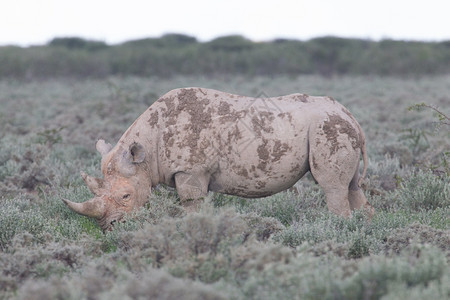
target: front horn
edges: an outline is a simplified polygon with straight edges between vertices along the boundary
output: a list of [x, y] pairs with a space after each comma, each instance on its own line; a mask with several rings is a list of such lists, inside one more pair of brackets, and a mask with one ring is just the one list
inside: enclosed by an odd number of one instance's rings
[[77, 203], [66, 199], [62, 199], [67, 206], [72, 210], [79, 214], [90, 217], [98, 219], [102, 218], [104, 215], [106, 210], [104, 200], [98, 197], [96, 197], [92, 199], [82, 203]]

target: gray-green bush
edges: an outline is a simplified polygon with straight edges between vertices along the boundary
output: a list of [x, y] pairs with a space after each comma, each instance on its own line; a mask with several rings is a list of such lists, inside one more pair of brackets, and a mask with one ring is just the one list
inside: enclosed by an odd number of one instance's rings
[[440, 208], [450, 208], [450, 177], [446, 176], [441, 177], [434, 175], [431, 171], [425, 172], [419, 170], [417, 173], [413, 174], [402, 182], [400, 184], [400, 188], [398, 191], [398, 199], [402, 207], [412, 210], [426, 210]]

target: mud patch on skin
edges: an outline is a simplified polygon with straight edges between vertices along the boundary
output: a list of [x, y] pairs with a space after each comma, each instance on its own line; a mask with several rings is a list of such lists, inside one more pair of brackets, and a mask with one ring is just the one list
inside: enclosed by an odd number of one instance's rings
[[[274, 120], [275, 118], [272, 112], [259, 112], [259, 114], [254, 116], [251, 120], [252, 124], [252, 128], [255, 135], [258, 137], [264, 136], [263, 132], [268, 133], [272, 133], [274, 130], [271, 124]], [[252, 106], [251, 111], [253, 108]]]
[[300, 164], [297, 163], [296, 165], [292, 166], [292, 167], [289, 172], [294, 174], [298, 173], [301, 167]]
[[175, 108], [176, 106], [174, 97], [165, 97], [167, 98], [162, 98], [160, 101], [165, 103], [167, 108], [167, 109], [164, 110], [163, 117], [165, 121], [165, 124], [170, 126], [176, 124], [178, 114]]
[[276, 140], [273, 149], [271, 156], [272, 156], [272, 162], [276, 162], [280, 160], [282, 156], [284, 156], [291, 147], [286, 143], [281, 143], [281, 141], [280, 140]]
[[189, 140], [189, 146], [195, 146], [200, 136], [200, 132], [204, 129], [209, 128], [212, 120], [212, 108], [206, 109], [206, 106], [211, 102], [207, 99], [198, 99], [195, 89], [182, 89], [178, 96], [179, 102], [176, 115], [177, 116], [182, 112], [187, 112], [190, 116], [190, 124], [187, 124], [184, 129], [188, 131], [191, 135], [186, 138]]
[[264, 171], [266, 170], [266, 167], [268, 163], [269, 157], [269, 152], [267, 148], [267, 143], [269, 142], [265, 139], [263, 139], [263, 143], [262, 144], [258, 146], [257, 150], [258, 156], [260, 161], [257, 167], [261, 170]]
[[256, 187], [259, 189], [265, 188], [266, 184], [266, 182], [262, 181], [258, 180], [260, 181], [257, 181]]
[[230, 104], [226, 102], [221, 101], [218, 107], [218, 114], [221, 115], [221, 116], [230, 114], [231, 110], [230, 111], [231, 104]]
[[359, 133], [352, 124], [338, 115], [329, 115], [329, 120], [324, 122], [323, 126], [323, 130], [325, 134], [327, 139], [331, 144], [330, 150], [332, 155], [338, 151], [340, 147], [338, 140], [338, 136], [342, 134], [346, 134], [349, 138], [354, 149], [361, 148], [362, 144], [361, 139]]
[[249, 178], [247, 169], [243, 168], [242, 166], [237, 173], [239, 175], [245, 178]]
[[167, 146], [172, 147], [174, 143], [174, 140], [170, 138], [174, 137], [173, 136], [173, 134], [170, 130], [169, 132], [164, 132], [163, 135], [163, 140], [165, 144], [164, 146]]
[[316, 158], [313, 154], [312, 159], [313, 168], [317, 170], [319, 169], [319, 166], [317, 162], [316, 163]]
[[283, 120], [286, 116], [291, 124], [292, 122], [292, 117], [291, 113], [289, 113], [283, 112], [285, 113], [280, 113], [277, 115], [279, 118], [283, 118]]
[[265, 139], [263, 139], [263, 143], [262, 144], [258, 146], [257, 151], [259, 159], [262, 160], [267, 161], [269, 157], [269, 151], [267, 149], [267, 145], [268, 141]]
[[231, 144], [236, 142], [243, 138], [240, 130], [239, 129], [237, 125], [235, 125], [233, 129], [228, 132], [227, 141], [228, 145], [232, 146], [231, 145]]
[[[186, 147], [190, 154], [190, 162], [194, 163], [204, 160], [204, 154], [202, 151], [205, 145], [199, 142], [202, 130], [210, 128], [212, 120], [212, 114], [216, 113], [214, 109], [209, 107], [210, 100], [204, 97], [206, 94], [203, 90], [191, 88], [192, 89], [181, 89], [175, 97], [168, 97], [161, 100], [167, 105], [167, 110], [162, 115], [163, 118], [167, 126], [176, 125], [179, 121], [179, 116], [183, 113], [189, 115], [189, 123], [185, 124], [183, 128], [183, 141], [177, 145], [181, 148]], [[168, 136], [165, 136], [165, 143], [169, 140]]]
[[299, 101], [305, 103], [309, 103], [309, 99], [308, 98], [309, 96], [305, 94], [301, 94], [294, 96], [294, 100]]
[[[196, 90], [192, 89], [182, 89], [178, 94], [179, 103], [177, 108], [178, 114], [182, 111], [188, 112], [192, 117], [204, 115], [205, 106], [209, 104], [210, 100], [206, 98], [200, 100], [197, 96]], [[194, 121], [196, 120], [191, 120]], [[199, 89], [203, 93], [203, 92]]]
[[148, 123], [153, 129], [158, 123], [159, 119], [159, 115], [158, 111], [154, 111], [156, 112], [151, 113], [150, 117], [147, 122], [148, 122]]
[[170, 158], [171, 154], [171, 150], [174, 144], [173, 133], [169, 131], [170, 132], [164, 132], [163, 134], [164, 148], [165, 154], [167, 158]]
[[235, 112], [233, 111], [228, 114], [220, 115], [219, 120], [220, 123], [223, 124], [235, 123], [246, 114], [244, 113]]

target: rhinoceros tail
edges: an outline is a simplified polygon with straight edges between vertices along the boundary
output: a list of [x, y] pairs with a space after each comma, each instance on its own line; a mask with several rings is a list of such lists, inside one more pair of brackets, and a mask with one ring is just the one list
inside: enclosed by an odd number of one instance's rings
[[362, 139], [361, 148], [361, 153], [363, 157], [363, 165], [364, 163], [362, 175], [360, 177], [358, 182], [358, 186], [361, 187], [361, 185], [366, 175], [368, 167], [368, 158], [367, 153], [365, 136], [361, 128], [360, 127], [361, 133], [361, 141]]

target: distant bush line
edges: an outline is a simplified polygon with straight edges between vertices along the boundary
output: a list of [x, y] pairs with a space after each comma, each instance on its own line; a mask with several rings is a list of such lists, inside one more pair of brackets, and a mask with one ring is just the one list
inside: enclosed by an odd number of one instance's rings
[[330, 76], [338, 74], [408, 76], [450, 73], [450, 41], [438, 42], [421, 42], [386, 40], [377, 42], [368, 40], [331, 37], [323, 37], [304, 41], [284, 39], [278, 39], [268, 42], [255, 42], [238, 35], [220, 37], [208, 42], [199, 42], [196, 38], [180, 34], [168, 34], [158, 38], [151, 38], [131, 41], [116, 45], [109, 45], [100, 41], [93, 41], [75, 37], [53, 39], [47, 45], [27, 47], [7, 46], [0, 47], [0, 78], [33, 79], [43, 79], [59, 77], [96, 78], [125, 75], [171, 77], [177, 75], [202, 75], [235, 74], [251, 76], [260, 75], [286, 75], [315, 74]]

